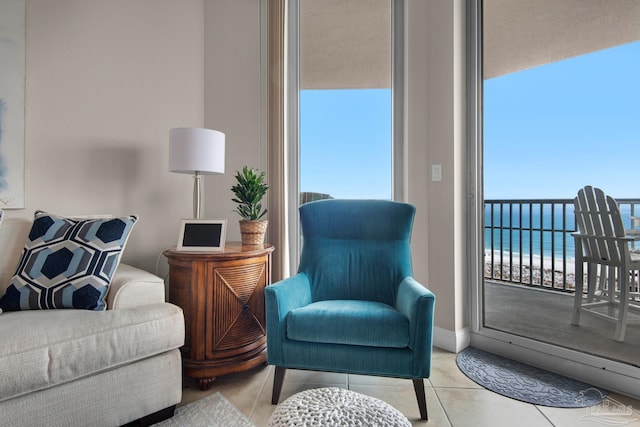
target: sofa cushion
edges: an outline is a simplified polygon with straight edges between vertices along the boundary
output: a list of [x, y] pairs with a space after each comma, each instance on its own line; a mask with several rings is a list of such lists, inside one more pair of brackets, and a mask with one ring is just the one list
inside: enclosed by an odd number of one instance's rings
[[134, 216], [115, 218], [86, 219], [68, 218], [37, 211], [16, 270], [5, 293], [0, 300], [0, 307], [6, 310], [18, 310], [64, 308], [74, 308], [94, 310], [104, 310], [106, 306], [105, 299], [112, 276], [118, 265], [123, 250], [131, 230], [138, 218]]
[[287, 338], [294, 340], [311, 342], [386, 347], [404, 348], [408, 346], [409, 338], [409, 322], [407, 318], [392, 307], [380, 302], [356, 300], [326, 300], [313, 303], [303, 307], [291, 310], [287, 316]]
[[0, 386], [0, 402], [21, 395], [71, 381], [178, 348], [184, 343], [184, 323], [182, 309], [167, 302], [133, 308], [99, 312], [84, 310], [48, 310], [5, 312], [0, 318]]

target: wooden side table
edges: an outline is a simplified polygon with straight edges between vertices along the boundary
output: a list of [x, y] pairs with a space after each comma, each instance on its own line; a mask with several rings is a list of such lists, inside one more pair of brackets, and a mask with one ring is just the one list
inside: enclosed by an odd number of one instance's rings
[[169, 301], [183, 308], [185, 320], [185, 344], [182, 349], [184, 375], [198, 379], [200, 390], [207, 390], [217, 376], [246, 370], [266, 362], [266, 330], [264, 288], [271, 283], [271, 254], [275, 248], [271, 245], [242, 246], [239, 242], [226, 242], [224, 252], [190, 252], [168, 249], [163, 252], [169, 262]]

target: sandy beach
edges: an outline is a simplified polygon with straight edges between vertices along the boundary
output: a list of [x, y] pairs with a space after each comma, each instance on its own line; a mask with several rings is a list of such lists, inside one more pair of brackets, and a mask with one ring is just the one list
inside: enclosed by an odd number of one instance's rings
[[[520, 254], [514, 253], [510, 260], [508, 252], [502, 252], [502, 261], [500, 251], [494, 251], [493, 256], [493, 265], [490, 251], [485, 251], [485, 270], [484, 274], [485, 278], [491, 278], [499, 280], [526, 284], [530, 284], [552, 288], [564, 288], [573, 290], [575, 287], [575, 261], [572, 259], [566, 259], [563, 266], [563, 258], [556, 258], [552, 270], [552, 262], [551, 258], [536, 256], [535, 255], [530, 258], [527, 254], [520, 261]], [[566, 270], [566, 279], [562, 277]], [[564, 282], [566, 280], [566, 286]]]

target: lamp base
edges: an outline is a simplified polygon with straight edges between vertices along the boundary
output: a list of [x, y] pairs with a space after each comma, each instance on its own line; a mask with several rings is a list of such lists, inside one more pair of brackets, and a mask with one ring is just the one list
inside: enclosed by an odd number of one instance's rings
[[200, 172], [196, 170], [194, 177], [193, 202], [193, 215], [194, 219], [200, 219], [202, 214], [201, 209], [201, 199], [202, 189], [201, 180], [202, 176]]

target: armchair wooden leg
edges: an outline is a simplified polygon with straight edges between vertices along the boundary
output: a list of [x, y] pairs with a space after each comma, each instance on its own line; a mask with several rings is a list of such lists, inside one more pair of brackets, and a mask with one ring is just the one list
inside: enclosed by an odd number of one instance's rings
[[419, 407], [421, 418], [423, 420], [428, 420], [427, 407], [426, 403], [426, 399], [424, 387], [424, 382], [422, 378], [417, 379], [413, 379], [413, 383], [415, 392]]
[[275, 370], [273, 386], [272, 395], [272, 404], [277, 406], [279, 399], [284, 379], [286, 370], [286, 368], [275, 366]]

